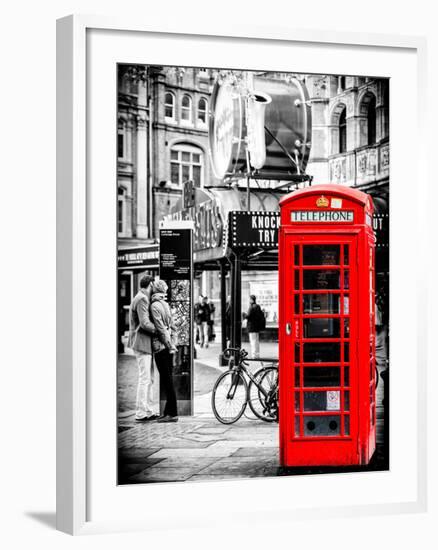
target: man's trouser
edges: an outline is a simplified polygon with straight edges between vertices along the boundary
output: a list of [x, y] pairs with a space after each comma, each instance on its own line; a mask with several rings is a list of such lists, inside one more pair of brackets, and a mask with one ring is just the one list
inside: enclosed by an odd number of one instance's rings
[[257, 332], [249, 332], [249, 337], [251, 352], [251, 358], [254, 359], [258, 359], [260, 356], [260, 346], [259, 333]]
[[141, 419], [158, 413], [158, 403], [154, 396], [154, 384], [155, 380], [154, 371], [154, 367], [152, 361], [152, 355], [135, 351], [137, 361], [138, 369], [137, 404], [136, 402], [136, 418]]

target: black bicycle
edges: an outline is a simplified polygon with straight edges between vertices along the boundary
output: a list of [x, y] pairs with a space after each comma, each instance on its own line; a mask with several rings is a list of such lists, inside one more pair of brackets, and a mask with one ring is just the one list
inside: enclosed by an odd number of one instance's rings
[[256, 417], [268, 422], [278, 421], [278, 367], [276, 363], [264, 366], [253, 374], [246, 368], [249, 364], [244, 361], [248, 354], [245, 350], [237, 348], [227, 348], [224, 352], [224, 357], [228, 358], [229, 369], [220, 375], [214, 386], [212, 394], [212, 408], [216, 418], [223, 424], [231, 424], [237, 421], [243, 414], [248, 404], [251, 410]]

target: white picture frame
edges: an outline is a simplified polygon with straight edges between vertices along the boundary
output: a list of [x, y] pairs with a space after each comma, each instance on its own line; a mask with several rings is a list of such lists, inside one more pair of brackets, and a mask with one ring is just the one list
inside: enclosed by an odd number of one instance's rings
[[[70, 16], [57, 22], [57, 401], [57, 526], [60, 531], [75, 534], [159, 528], [170, 523], [153, 513], [142, 517], [135, 508], [135, 499], [143, 497], [146, 491], [152, 499], [172, 498], [177, 502], [189, 502], [188, 506], [173, 518], [173, 526], [209, 526], [215, 520], [202, 512], [202, 503], [207, 495], [215, 494], [219, 507], [225, 491], [229, 494], [231, 482], [252, 502], [252, 484], [263, 483], [264, 490], [274, 491], [276, 496], [267, 503], [254, 506], [250, 517], [260, 520], [320, 518], [329, 513], [333, 516], [425, 511], [426, 507], [426, 342], [416, 314], [426, 307], [425, 275], [417, 266], [425, 255], [425, 244], [413, 247], [414, 267], [396, 277], [400, 287], [413, 276], [418, 285], [405, 307], [413, 320], [408, 333], [397, 322], [397, 306], [391, 303], [391, 315], [394, 320], [392, 342], [405, 342], [404, 353], [393, 352], [400, 363], [391, 384], [391, 414], [407, 422], [414, 444], [400, 458], [402, 430], [394, 420], [391, 426], [391, 456], [395, 456], [390, 471], [364, 474], [343, 474], [354, 487], [348, 500], [342, 501], [343, 480], [339, 481], [339, 495], [332, 501], [303, 497], [298, 504], [283, 498], [286, 488], [293, 488], [293, 494], [305, 494], [307, 485], [315, 496], [333, 490], [333, 476], [323, 476], [189, 484], [175, 484], [128, 487], [109, 487], [108, 477], [97, 480], [95, 462], [101, 463], [100, 447], [106, 451], [114, 445], [108, 472], [113, 467], [116, 453], [116, 422], [111, 415], [115, 392], [111, 378], [101, 382], [100, 392], [96, 394], [96, 377], [102, 374], [96, 361], [99, 336], [94, 313], [101, 303], [95, 292], [97, 281], [110, 292], [117, 273], [107, 269], [108, 284], [96, 265], [96, 254], [106, 267], [116, 260], [114, 235], [99, 232], [98, 226], [110, 223], [115, 210], [110, 181], [108, 194], [97, 207], [94, 186], [100, 163], [107, 162], [109, 179], [116, 168], [115, 133], [112, 147], [102, 126], [102, 158], [95, 159], [95, 125], [90, 123], [93, 116], [94, 55], [106, 56], [99, 70], [110, 70], [114, 64], [113, 87], [107, 94], [114, 97], [116, 90], [114, 51], [120, 62], [155, 63], [161, 55], [162, 64], [196, 64], [195, 57], [208, 54], [216, 67], [214, 45], [221, 42], [224, 57], [233, 55], [231, 45], [240, 44], [235, 51], [235, 67], [252, 69], [255, 47], [261, 63], [275, 51], [277, 61], [291, 49], [306, 57], [329, 48], [337, 73], [391, 75], [395, 84], [401, 69], [412, 79], [409, 111], [406, 115], [406, 125], [415, 135], [414, 144], [426, 139], [425, 62], [426, 40], [417, 37], [308, 31], [284, 28], [253, 28], [235, 25], [230, 29], [183, 27], [164, 22], [160, 27], [129, 20], [90, 16]], [[425, 222], [420, 213], [426, 202], [425, 148], [411, 146], [410, 179], [415, 181], [417, 193], [414, 201], [405, 196], [406, 184], [401, 168], [402, 158], [397, 131], [399, 127], [397, 88], [391, 92], [391, 183], [397, 178], [401, 189], [391, 188], [391, 274], [403, 266], [401, 243], [425, 243]], [[412, 419], [404, 414], [401, 397], [408, 388], [403, 377], [409, 360], [414, 361], [416, 378], [410, 382]], [[148, 57], [140, 44], [143, 39], [159, 41], [160, 50]], [[400, 212], [410, 207], [412, 224], [409, 235], [403, 228]], [[375, 475], [383, 494], [360, 497], [374, 481]], [[395, 491], [403, 465], [398, 463], [399, 458], [405, 462], [405, 488]], [[339, 51], [346, 59], [353, 54], [356, 58], [356, 71], [341, 70], [351, 62], [341, 59]], [[393, 60], [386, 73], [379, 66], [379, 55]], [[164, 46], [170, 41], [180, 46], [172, 52]], [[207, 46], [199, 51], [189, 47], [196, 42]], [[102, 410], [110, 414], [98, 414], [97, 401], [102, 399]], [[111, 503], [95, 512], [98, 501]], [[368, 54], [371, 60], [367, 67], [363, 61]], [[234, 521], [244, 521], [246, 511]], [[307, 67], [305, 72], [324, 72]], [[293, 70], [300, 73], [301, 68], [297, 62]], [[111, 151], [115, 149], [113, 157], [103, 154]], [[208, 66], [204, 58], [198, 64]], [[107, 110], [112, 103], [104, 100]], [[95, 430], [96, 418], [101, 429]], [[185, 50], [190, 53], [182, 62]], [[107, 352], [116, 355], [115, 347]], [[230, 66], [228, 60], [219, 66]], [[373, 65], [376, 72], [368, 72]]]

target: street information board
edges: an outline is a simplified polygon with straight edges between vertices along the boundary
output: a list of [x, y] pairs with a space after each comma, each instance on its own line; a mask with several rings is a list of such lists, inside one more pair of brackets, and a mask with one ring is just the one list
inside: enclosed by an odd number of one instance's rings
[[178, 342], [177, 346], [178, 350], [174, 357], [173, 372], [173, 377], [178, 403], [178, 415], [193, 415], [193, 332], [193, 223], [189, 221], [163, 221], [160, 226], [159, 273], [161, 279], [165, 280], [168, 286], [168, 299], [176, 332]]
[[160, 229], [160, 277], [165, 280], [172, 280], [176, 279], [189, 280], [191, 273], [192, 254], [191, 245], [191, 229]]

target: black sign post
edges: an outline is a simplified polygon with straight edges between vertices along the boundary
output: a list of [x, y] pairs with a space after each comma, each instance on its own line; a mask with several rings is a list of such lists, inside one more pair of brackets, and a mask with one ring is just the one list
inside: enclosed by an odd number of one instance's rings
[[161, 279], [165, 280], [168, 286], [168, 300], [172, 313], [173, 321], [176, 326], [178, 341], [178, 351], [174, 357], [173, 376], [178, 403], [178, 415], [193, 415], [193, 354], [194, 350], [193, 311], [193, 221], [170, 221], [161, 223], [160, 228], [159, 272]]

